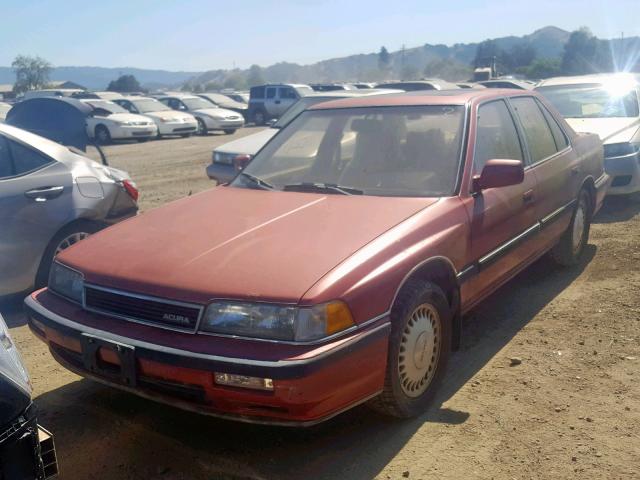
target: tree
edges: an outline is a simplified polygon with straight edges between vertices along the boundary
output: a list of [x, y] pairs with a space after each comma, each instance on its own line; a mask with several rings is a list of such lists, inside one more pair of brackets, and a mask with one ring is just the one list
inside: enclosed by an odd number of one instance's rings
[[30, 90], [45, 88], [49, 80], [49, 76], [53, 66], [46, 60], [38, 56], [33, 57], [22, 55], [18, 55], [12, 63], [12, 67], [16, 75], [16, 81], [13, 88], [14, 92], [21, 93]]
[[476, 53], [475, 58], [473, 63], [474, 67], [487, 67], [492, 65], [494, 60], [501, 56], [503, 52], [498, 46], [494, 40], [486, 40], [480, 43], [479, 43], [476, 49]]
[[247, 76], [246, 81], [247, 85], [250, 87], [261, 85], [263, 85], [265, 82], [262, 71], [262, 68], [256, 64], [250, 66]]
[[563, 73], [569, 75], [579, 75], [593, 72], [597, 70], [595, 59], [598, 46], [598, 40], [587, 27], [581, 27], [580, 29], [572, 32], [564, 48], [561, 67]]
[[109, 83], [107, 90], [117, 92], [137, 92], [143, 90], [136, 78], [132, 75], [122, 75], [116, 80]]
[[386, 70], [390, 67], [391, 61], [391, 57], [386, 47], [382, 46], [378, 54], [378, 66], [380, 70]]
[[408, 64], [403, 65], [401, 69], [401, 79], [404, 80], [414, 80], [418, 78], [419, 76], [419, 72], [417, 68], [412, 64], [406, 63]]
[[554, 58], [540, 58], [535, 60], [528, 66], [523, 68], [523, 72], [529, 79], [540, 79], [558, 76], [561, 72], [561, 63], [560, 59]]
[[206, 83], [204, 88], [207, 92], [220, 90], [224, 88], [222, 84], [222, 83], [215, 81], [211, 81], [207, 83]]
[[532, 46], [523, 42], [522, 44], [517, 44], [511, 48], [509, 52], [509, 56], [511, 61], [512, 68], [525, 67], [531, 64], [535, 60], [536, 56], [536, 49]]
[[234, 72], [229, 75], [225, 79], [223, 83], [224, 88], [227, 88], [237, 90], [242, 90], [246, 88], [247, 84], [244, 76], [239, 72]]

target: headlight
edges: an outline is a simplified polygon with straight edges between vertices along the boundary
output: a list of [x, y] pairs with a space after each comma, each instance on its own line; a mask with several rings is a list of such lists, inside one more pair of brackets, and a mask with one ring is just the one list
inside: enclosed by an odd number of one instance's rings
[[350, 311], [346, 304], [340, 301], [309, 307], [311, 308], [267, 304], [234, 302], [218, 302], [210, 304], [205, 313], [200, 330], [206, 332], [265, 339], [300, 342], [317, 340], [335, 334], [355, 325]]
[[0, 374], [6, 377], [31, 397], [32, 388], [26, 368], [24, 366], [21, 356], [18, 351], [9, 334], [8, 329], [1, 315], [0, 318]]
[[236, 154], [232, 153], [220, 152], [214, 151], [213, 154], [213, 162], [216, 163], [228, 165], [233, 165]]
[[604, 144], [604, 154], [605, 158], [619, 157], [633, 154], [638, 152], [640, 148], [640, 144], [636, 143], [622, 142], [624, 143]]
[[122, 121], [114, 120], [114, 121], [117, 125], [124, 126], [128, 126], [134, 124], [130, 121]]
[[48, 287], [54, 292], [78, 303], [82, 303], [83, 298], [84, 278], [82, 274], [59, 263], [54, 262], [51, 269]]

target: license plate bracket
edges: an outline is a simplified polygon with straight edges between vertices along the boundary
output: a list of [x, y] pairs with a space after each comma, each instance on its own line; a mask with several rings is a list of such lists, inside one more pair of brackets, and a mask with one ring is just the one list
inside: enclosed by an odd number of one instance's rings
[[[137, 382], [137, 373], [135, 351], [135, 347], [117, 342], [108, 340], [89, 334], [83, 333], [81, 339], [82, 355], [84, 366], [89, 372], [126, 386], [135, 387]], [[109, 350], [114, 353], [118, 358], [120, 365], [109, 363], [101, 359], [99, 353], [101, 349]]]

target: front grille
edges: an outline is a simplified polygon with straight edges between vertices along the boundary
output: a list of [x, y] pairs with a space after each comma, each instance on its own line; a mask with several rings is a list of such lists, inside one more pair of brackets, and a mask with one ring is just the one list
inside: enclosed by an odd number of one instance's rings
[[135, 131], [131, 133], [133, 134], [131, 135], [136, 136], [144, 136], [149, 135], [152, 133], [149, 131]]
[[124, 292], [119, 292], [91, 286], [85, 286], [85, 309], [115, 316], [129, 320], [155, 324], [166, 327], [194, 332], [203, 309], [201, 306], [176, 302]]
[[179, 127], [173, 129], [173, 132], [188, 132], [195, 131], [196, 128], [194, 127]]

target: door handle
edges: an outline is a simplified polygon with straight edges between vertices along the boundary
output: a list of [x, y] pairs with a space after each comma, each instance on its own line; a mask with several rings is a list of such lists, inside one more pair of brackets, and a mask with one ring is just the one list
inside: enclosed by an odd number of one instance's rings
[[524, 193], [522, 197], [523, 199], [523, 203], [526, 204], [530, 204], [534, 203], [535, 199], [534, 191], [532, 190], [528, 190], [528, 191]]
[[34, 199], [35, 201], [42, 202], [46, 201], [47, 199], [51, 199], [55, 198], [59, 196], [63, 193], [64, 187], [62, 186], [53, 186], [49, 187], [45, 187], [29, 190], [24, 193], [26, 197]]
[[578, 175], [580, 172], [580, 167], [576, 165], [571, 168], [571, 174], [574, 175]]

